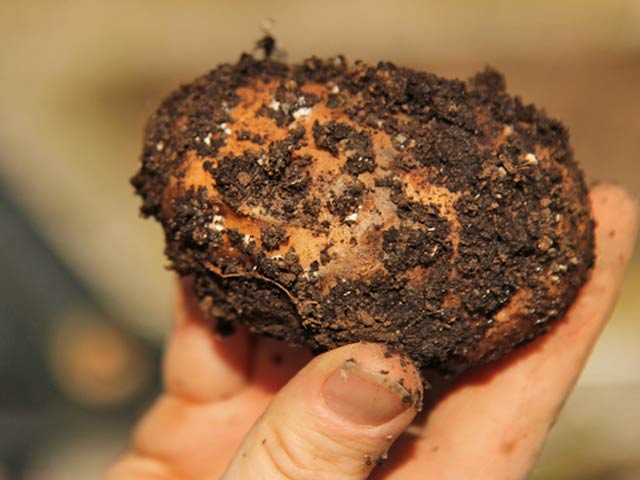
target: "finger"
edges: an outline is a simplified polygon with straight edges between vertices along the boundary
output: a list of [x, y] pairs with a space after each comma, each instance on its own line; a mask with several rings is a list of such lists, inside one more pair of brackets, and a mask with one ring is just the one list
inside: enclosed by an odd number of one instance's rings
[[172, 480], [175, 478], [167, 466], [154, 459], [146, 458], [142, 456], [132, 457], [134, 456], [127, 456], [110, 467], [102, 478], [102, 480], [126, 480], [130, 479], [143, 480]]
[[251, 372], [251, 383], [252, 387], [259, 387], [271, 393], [275, 393], [281, 388], [303, 367], [313, 358], [312, 354], [307, 349], [290, 347], [284, 342], [269, 338], [260, 338], [255, 347], [255, 351], [253, 357]]
[[[255, 400], [246, 396], [237, 401], [232, 398], [246, 390], [251, 362], [250, 346], [251, 338], [245, 327], [238, 326], [232, 336], [222, 337], [214, 333], [214, 321], [202, 313], [193, 294], [189, 283], [180, 281], [177, 290], [174, 327], [168, 344], [164, 362], [164, 381], [166, 393], [158, 399], [136, 428], [131, 448], [108, 472], [105, 478], [111, 480], [134, 478], [142, 480], [184, 478], [198, 478], [215, 471], [214, 458], [230, 459], [244, 432], [254, 421], [252, 404]], [[228, 402], [235, 402], [236, 408], [230, 408]], [[226, 430], [223, 439], [220, 433], [221, 429]]]
[[231, 459], [246, 433], [264, 409], [267, 399], [247, 390], [239, 395], [228, 400], [209, 405], [188, 402], [171, 395], [164, 395], [159, 398], [136, 427], [130, 449], [112, 468], [106, 478], [110, 480], [119, 480], [132, 479], [141, 480], [162, 479], [171, 480], [218, 479]]
[[596, 263], [590, 279], [566, 317], [548, 334], [496, 364], [487, 366], [465, 377], [431, 412], [419, 443], [419, 464], [399, 466], [392, 478], [414, 479], [405, 469], [419, 469], [426, 478], [472, 478], [477, 479], [524, 478], [535, 462], [547, 434], [581, 370], [617, 299], [625, 269], [631, 254], [637, 229], [637, 207], [622, 189], [612, 186], [597, 186], [592, 191], [592, 206], [597, 223], [596, 234]]
[[372, 344], [354, 344], [333, 350], [315, 358], [288, 383], [274, 398], [264, 414], [252, 429], [237, 452], [223, 478], [227, 480], [240, 478], [306, 480], [325, 478], [340, 480], [366, 479], [378, 459], [384, 458], [387, 450], [395, 439], [411, 422], [421, 401], [421, 380], [413, 365], [399, 356], [386, 354], [384, 346]]
[[234, 334], [224, 337], [214, 332], [214, 321], [206, 317], [202, 312], [189, 285], [184, 282], [179, 282], [175, 311], [176, 322], [167, 347], [164, 362], [164, 382], [166, 391], [193, 402], [210, 403], [229, 398], [247, 385], [251, 361], [250, 335], [245, 327], [236, 325]]

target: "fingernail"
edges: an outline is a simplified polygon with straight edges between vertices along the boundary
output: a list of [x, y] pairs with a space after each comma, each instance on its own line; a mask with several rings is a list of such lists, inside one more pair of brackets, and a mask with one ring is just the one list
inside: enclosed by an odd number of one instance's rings
[[400, 384], [386, 375], [368, 372], [360, 368], [354, 360], [347, 360], [335, 371], [328, 377], [324, 384], [322, 393], [325, 404], [336, 415], [355, 424], [375, 426], [389, 422], [411, 406], [413, 402], [410, 392]]

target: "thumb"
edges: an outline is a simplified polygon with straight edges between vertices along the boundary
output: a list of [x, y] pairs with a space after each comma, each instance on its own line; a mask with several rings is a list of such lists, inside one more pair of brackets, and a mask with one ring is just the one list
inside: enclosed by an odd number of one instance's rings
[[422, 402], [422, 386], [420, 377], [413, 364], [404, 357], [389, 354], [383, 345], [359, 343], [338, 348], [315, 358], [291, 380], [272, 400], [266, 411], [249, 432], [222, 478], [226, 480], [251, 478], [256, 479], [316, 480], [321, 479], [349, 480], [366, 479], [376, 464], [386, 458], [386, 453], [393, 442], [410, 424]]

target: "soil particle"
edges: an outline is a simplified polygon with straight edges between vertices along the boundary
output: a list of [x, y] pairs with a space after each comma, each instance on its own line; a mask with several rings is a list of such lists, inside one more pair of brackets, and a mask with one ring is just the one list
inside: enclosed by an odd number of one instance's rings
[[287, 241], [289, 237], [286, 234], [286, 228], [281, 224], [273, 224], [262, 228], [261, 232], [260, 239], [265, 250], [270, 251], [278, 249], [281, 245]]
[[245, 129], [241, 129], [237, 131], [236, 137], [240, 141], [248, 141], [258, 145], [264, 145], [265, 141], [264, 137], [258, 133], [251, 132]]
[[341, 151], [345, 153], [347, 159], [346, 161], [345, 170], [355, 177], [364, 172], [373, 172], [376, 166], [370, 138], [365, 132], [358, 131], [349, 125], [343, 123], [332, 121], [322, 124], [316, 121], [313, 126], [313, 135], [315, 143], [318, 148], [323, 148], [329, 150], [333, 155], [337, 155]]

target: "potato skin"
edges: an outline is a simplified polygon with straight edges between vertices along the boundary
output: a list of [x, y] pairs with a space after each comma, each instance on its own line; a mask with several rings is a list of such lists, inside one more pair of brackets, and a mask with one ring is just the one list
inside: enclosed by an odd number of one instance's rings
[[321, 351], [357, 341], [378, 341], [407, 354], [422, 367], [453, 373], [495, 359], [548, 330], [550, 323], [562, 317], [587, 279], [594, 260], [593, 229], [588, 192], [569, 145], [566, 128], [537, 109], [507, 94], [503, 77], [489, 68], [466, 83], [383, 63], [373, 67], [360, 62], [350, 65], [341, 57], [325, 60], [311, 58], [299, 65], [287, 65], [271, 60], [257, 60], [245, 53], [236, 65], [225, 64], [171, 94], [150, 118], [146, 129], [141, 168], [131, 181], [143, 199], [142, 214], [155, 217], [164, 225], [167, 255], [178, 274], [192, 277], [201, 304], [223, 330], [238, 320], [258, 332]]

